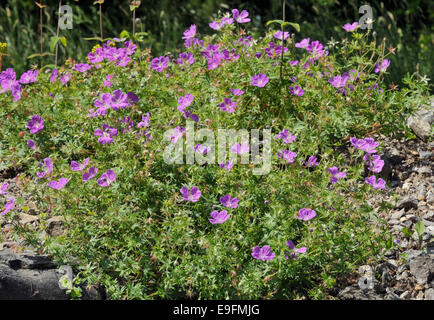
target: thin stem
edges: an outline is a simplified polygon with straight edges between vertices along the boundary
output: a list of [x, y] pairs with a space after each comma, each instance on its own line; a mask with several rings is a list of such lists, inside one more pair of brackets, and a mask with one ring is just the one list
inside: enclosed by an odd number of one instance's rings
[[[43, 49], [43, 21], [42, 12], [42, 8], [40, 8], [40, 55], [41, 53], [40, 62], [42, 68], [43, 59], [42, 55]], [[41, 3], [42, 5], [42, 0]]]
[[100, 32], [101, 42], [103, 41], [103, 37], [102, 22], [102, 5], [100, 2], [99, 6], [100, 20]]
[[[59, 4], [58, 19], [57, 34], [57, 38], [59, 38], [60, 28], [60, 17], [62, 2], [63, 1], [59, 0]], [[57, 68], [58, 60], [58, 40], [56, 43], [56, 50], [55, 65]]]
[[282, 20], [283, 22], [281, 26], [282, 37], [281, 46], [281, 57], [280, 74], [280, 79], [282, 82], [282, 74], [283, 62], [284, 44], [284, 27], [283, 23], [285, 22], [285, 0], [282, 0], [282, 6], [283, 18]]
[[0, 73], [2, 69], [2, 53], [0, 53]]
[[135, 19], [136, 13], [136, 9], [134, 9], [133, 12], [133, 33], [132, 37], [134, 40], [135, 35], [135, 31], [136, 17]]

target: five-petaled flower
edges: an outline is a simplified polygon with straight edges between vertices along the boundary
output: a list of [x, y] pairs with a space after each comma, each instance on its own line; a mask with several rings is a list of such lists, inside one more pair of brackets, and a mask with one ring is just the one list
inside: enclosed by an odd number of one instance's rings
[[238, 205], [239, 199], [235, 197], [231, 199], [231, 197], [228, 193], [227, 195], [221, 197], [220, 199], [220, 203], [224, 206], [228, 208], [234, 208], [238, 207]]
[[252, 256], [256, 259], [264, 261], [269, 260], [273, 260], [275, 256], [275, 253], [271, 252], [271, 250], [270, 246], [266, 245], [261, 248], [260, 246], [257, 246], [252, 249]]
[[378, 178], [378, 180], [377, 180], [375, 175], [368, 177], [365, 178], [365, 182], [368, 184], [370, 184], [373, 188], [378, 189], [386, 189], [385, 184], [385, 180], [381, 179], [383, 178]]
[[316, 213], [313, 209], [307, 208], [303, 208], [299, 210], [297, 214], [297, 218], [301, 220], [306, 221], [313, 219], [316, 215]]
[[251, 85], [259, 87], [264, 87], [269, 81], [269, 79], [265, 74], [261, 73], [260, 74], [252, 76], [251, 79]]
[[97, 182], [100, 186], [106, 187], [113, 183], [116, 179], [116, 175], [114, 171], [110, 169], [109, 168], [106, 172], [101, 175]]
[[102, 127], [102, 131], [101, 129], [97, 129], [94, 131], [94, 135], [101, 137], [98, 139], [98, 143], [99, 143], [102, 145], [107, 143], [111, 143], [113, 142], [113, 138], [112, 137], [117, 135], [118, 132], [116, 128], [111, 127], [106, 124], [103, 124]]
[[230, 215], [228, 215], [226, 210], [219, 211], [216, 210], [212, 211], [210, 215], [213, 217], [208, 220], [213, 224], [219, 224], [224, 223], [228, 218], [229, 220]]
[[63, 188], [69, 181], [70, 180], [66, 178], [62, 178], [58, 180], [60, 181], [53, 180], [48, 183], [49, 186], [54, 189], [59, 190]]
[[190, 190], [185, 186], [183, 186], [180, 190], [180, 192], [183, 197], [184, 201], [186, 201], [197, 202], [201, 196], [201, 191], [195, 186], [190, 189], [192, 190]]
[[298, 253], [305, 253], [307, 249], [306, 247], [296, 248], [294, 244], [291, 240], [289, 240], [286, 242], [287, 246], [291, 249], [291, 252], [287, 252], [285, 258], [287, 261], [290, 256], [293, 260], [297, 260], [298, 258], [297, 252]]
[[355, 22], [351, 24], [349, 23], [347, 23], [342, 27], [345, 31], [350, 32], [355, 31], [358, 26], [358, 22]]
[[336, 166], [335, 166], [328, 169], [329, 173], [333, 176], [330, 178], [330, 182], [334, 184], [338, 182], [338, 180], [345, 177], [346, 176], [346, 172], [340, 172]]
[[14, 208], [15, 204], [15, 199], [11, 197], [7, 203], [5, 204], [4, 209], [1, 213], [0, 211], [0, 216], [5, 215], [8, 213]]
[[35, 133], [40, 132], [44, 127], [44, 123], [43, 118], [37, 115], [33, 115], [31, 120], [27, 122], [26, 128], [30, 129], [30, 133], [34, 134]]

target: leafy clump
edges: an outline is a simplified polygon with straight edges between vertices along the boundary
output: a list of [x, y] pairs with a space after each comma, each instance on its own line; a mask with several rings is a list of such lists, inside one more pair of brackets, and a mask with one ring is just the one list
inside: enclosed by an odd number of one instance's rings
[[[378, 47], [370, 32], [351, 27], [346, 38], [331, 50], [315, 39], [301, 39], [271, 29], [262, 38], [254, 39], [244, 28], [249, 12], [234, 10], [209, 25], [216, 33], [201, 39], [194, 24], [183, 33], [185, 51], [152, 58], [147, 50], [139, 50], [133, 42], [119, 39], [94, 48], [84, 63], [75, 64], [69, 60], [61, 68], [31, 73], [18, 80], [12, 68], [1, 73], [0, 119], [1, 165], [26, 168], [18, 178], [23, 190], [35, 198], [42, 222], [37, 230], [21, 225], [17, 215], [27, 205], [8, 202], [2, 214], [13, 223], [17, 232], [31, 244], [60, 262], [73, 265], [79, 272], [79, 281], [103, 285], [111, 299], [193, 298], [238, 299], [324, 297], [324, 289], [333, 287], [336, 279], [391, 246], [391, 238], [386, 229], [384, 218], [364, 202], [369, 196], [387, 187], [386, 182], [377, 176], [385, 163], [376, 154], [382, 147], [370, 136], [378, 131], [388, 134], [405, 130], [402, 114], [410, 114], [427, 85], [408, 76], [409, 88], [388, 91], [380, 85], [389, 65], [384, 42]], [[56, 236], [45, 233], [48, 218], [62, 215], [66, 229], [64, 234]], [[229, 138], [222, 157], [216, 157], [217, 140]], [[369, 177], [363, 177], [365, 165], [371, 172]]]

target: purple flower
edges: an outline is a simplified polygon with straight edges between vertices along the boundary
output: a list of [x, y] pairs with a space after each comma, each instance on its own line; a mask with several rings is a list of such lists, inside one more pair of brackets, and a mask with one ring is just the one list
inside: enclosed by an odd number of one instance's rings
[[215, 21], [214, 21], [208, 24], [212, 29], [217, 30], [221, 29], [224, 25], [229, 25], [233, 23], [234, 19], [232, 18], [227, 17], [223, 17], [220, 21], [221, 22]]
[[114, 171], [109, 169], [106, 172], [101, 175], [97, 182], [100, 186], [106, 187], [108, 186], [116, 180], [116, 175]]
[[282, 139], [285, 144], [292, 143], [296, 138], [297, 137], [291, 134], [293, 133], [289, 133], [289, 131], [288, 129], [284, 129], [274, 138], [277, 139]]
[[111, 108], [114, 110], [119, 110], [120, 108], [124, 108], [124, 109], [129, 105], [128, 96], [127, 94], [123, 94], [121, 89], [116, 89], [118, 90], [113, 91], [113, 94], [111, 98]]
[[183, 112], [185, 111], [185, 107], [186, 108], [192, 104], [194, 97], [195, 96], [191, 94], [187, 94], [184, 96], [179, 98], [178, 101], [178, 108], [177, 106], [178, 111]]
[[197, 202], [201, 196], [201, 191], [196, 187], [192, 187], [191, 190], [187, 190], [189, 189], [185, 186], [183, 186], [180, 190], [182, 197], [183, 195], [184, 201], [186, 201]]
[[187, 39], [194, 38], [194, 37], [196, 33], [196, 25], [194, 24], [192, 25], [185, 31], [184, 31], [182, 39]]
[[85, 172], [82, 176], [82, 181], [87, 181], [91, 179], [96, 176], [96, 175], [98, 171], [98, 169], [94, 167], [90, 167], [88, 172]]
[[318, 165], [319, 163], [317, 162], [317, 158], [314, 156], [310, 156], [307, 162], [304, 160], [302, 160], [302, 163], [308, 167], [313, 167]]
[[70, 180], [66, 178], [62, 178], [57, 181], [53, 180], [48, 183], [48, 185], [52, 188], [58, 190], [62, 189], [69, 181]]
[[304, 91], [301, 87], [297, 86], [291, 87], [293, 86], [290, 86], [290, 90], [292, 95], [303, 96], [304, 92]]
[[350, 141], [355, 148], [359, 149], [371, 154], [371, 153], [375, 153], [378, 152], [374, 149], [379, 145], [379, 142], [376, 142], [373, 138], [369, 138], [361, 139], [357, 140], [355, 137], [351, 137], [353, 138], [350, 138]]
[[293, 163], [294, 162], [294, 158], [297, 157], [297, 153], [293, 152], [289, 150], [280, 150], [283, 151], [278, 153], [278, 157], [279, 159], [283, 158], [285, 160], [289, 163]]
[[29, 139], [27, 142], [27, 146], [32, 149], [34, 150], [35, 148], [35, 144], [33, 140]]
[[330, 182], [333, 183], [333, 184], [338, 182], [338, 179], [344, 178], [346, 176], [346, 172], [339, 172], [338, 168], [335, 166], [328, 169], [329, 173], [333, 176], [330, 178]]
[[157, 58], [154, 58], [152, 61], [151, 67], [158, 72], [160, 72], [167, 68], [168, 66], [169, 61], [169, 57], [161, 56]]
[[195, 60], [193, 54], [190, 52], [187, 53], [183, 52], [179, 54], [179, 58], [177, 59], [177, 63], [183, 65], [189, 65], [193, 64]]
[[9, 185], [6, 181], [5, 183], [3, 183], [0, 187], [0, 195], [3, 195], [9, 193], [6, 191]]
[[390, 60], [386, 59], [384, 59], [381, 63], [381, 65], [380, 66], [377, 62], [376, 67], [374, 71], [375, 73], [382, 72], [386, 71], [390, 64]]
[[50, 82], [54, 82], [58, 75], [58, 71], [57, 69], [53, 69], [50, 77]]
[[60, 79], [63, 85], [64, 85], [69, 82], [71, 78], [71, 74], [69, 73], [68, 73], [64, 74], [64, 75], [60, 77]]
[[230, 171], [233, 167], [233, 163], [231, 161], [227, 161], [225, 165], [225, 163], [220, 163], [219, 165], [220, 167], [226, 169], [224, 170]]
[[358, 22], [355, 22], [351, 24], [349, 23], [346, 24], [342, 27], [345, 31], [350, 32], [354, 31], [358, 26]]
[[307, 249], [306, 247], [296, 248], [295, 247], [294, 243], [290, 240], [289, 239], [286, 243], [287, 245], [291, 250], [291, 252], [287, 252], [285, 258], [287, 261], [290, 256], [293, 260], [297, 260], [298, 258], [297, 252], [298, 253], [305, 253]]
[[88, 55], [89, 61], [94, 64], [102, 62], [104, 58], [103, 48], [98, 48], [94, 51], [96, 52], [90, 52]]
[[309, 45], [310, 39], [311, 38], [306, 38], [304, 39], [298, 43], [295, 44], [295, 47], [300, 48], [305, 48]]
[[251, 21], [249, 20], [251, 19], [247, 18], [249, 14], [246, 10], [243, 10], [240, 14], [238, 9], [233, 9], [232, 11], [234, 20], [239, 23], [246, 23]]
[[150, 114], [148, 113], [146, 113], [146, 116], [142, 116], [142, 121], [137, 124], [137, 128], [145, 127], [149, 127], [150, 125]]
[[4, 209], [1, 213], [0, 211], [0, 216], [6, 215], [8, 213], [14, 208], [15, 204], [15, 199], [11, 197], [7, 203], [5, 204]]
[[43, 166], [47, 169], [46, 170], [39, 172], [36, 173], [39, 178], [42, 178], [48, 174], [52, 172], [53, 168], [53, 166], [52, 162], [50, 158], [46, 158], [42, 161], [44, 162], [39, 164]]
[[21, 75], [21, 77], [19, 81], [21, 84], [25, 84], [32, 83], [37, 81], [37, 77], [39, 70], [33, 70], [35, 71], [30, 70], [25, 73]]
[[236, 96], [240, 96], [244, 94], [244, 93], [245, 92], [240, 89], [236, 89], [230, 88], [230, 90], [232, 93], [233, 94]]
[[175, 129], [174, 127], [174, 133], [172, 137], [171, 135], [171, 141], [172, 143], [176, 143], [181, 136], [186, 132], [186, 128], [180, 128], [178, 125]]
[[328, 80], [329, 83], [334, 87], [338, 89], [341, 88], [345, 87], [346, 83], [347, 85], [347, 80], [350, 78], [347, 76], [342, 76], [338, 75]]
[[271, 250], [270, 246], [266, 246], [268, 245], [262, 247], [257, 246], [252, 249], [252, 256], [256, 259], [264, 261], [269, 260], [273, 260], [275, 256], [275, 253], [272, 253]]
[[220, 203], [226, 207], [229, 208], [234, 208], [238, 207], [238, 205], [239, 199], [235, 197], [231, 199], [231, 197], [228, 193], [227, 195], [221, 197], [220, 199]]
[[385, 185], [385, 181], [381, 178], [379, 178], [377, 182], [376, 177], [374, 174], [373, 176], [367, 177], [366, 176], [365, 181], [368, 185], [369, 183], [373, 188], [378, 189], [386, 189]]
[[111, 81], [111, 80], [115, 74], [110, 74], [106, 76], [106, 80], [105, 80], [103, 85], [107, 87], [110, 87], [114, 84]]
[[269, 82], [269, 78], [264, 74], [260, 73], [260, 74], [252, 76], [251, 79], [251, 85], [259, 87], [263, 87]]
[[241, 145], [237, 143], [231, 147], [231, 152], [236, 153], [239, 155], [244, 154], [248, 152], [249, 152], [250, 148], [249, 149], [249, 144], [250, 143], [246, 142], [242, 144]]
[[236, 101], [232, 102], [230, 98], [224, 98], [224, 102], [219, 105], [222, 111], [225, 111], [229, 113], [233, 113], [235, 110], [237, 106]]
[[381, 172], [384, 165], [384, 160], [381, 160], [380, 156], [373, 154], [371, 154], [367, 153], [363, 158], [366, 163], [368, 166], [368, 170], [377, 173]]
[[316, 213], [313, 209], [307, 208], [303, 208], [299, 210], [297, 214], [297, 218], [301, 220], [306, 221], [313, 219], [316, 215]]
[[86, 158], [84, 161], [83, 165], [81, 165], [77, 162], [76, 161], [72, 161], [70, 165], [72, 171], [80, 171], [86, 168], [86, 167], [89, 162], [90, 158]]
[[30, 129], [30, 133], [34, 134], [41, 131], [44, 127], [44, 123], [43, 118], [37, 115], [33, 115], [31, 120], [27, 122], [26, 128]]
[[203, 145], [199, 143], [193, 148], [196, 153], [203, 154], [205, 155], [206, 154], [210, 151], [211, 148], [207, 146], [205, 146]]
[[295, 66], [300, 63], [299, 62], [298, 60], [297, 60], [293, 60], [289, 61], [289, 62], [291, 66]]
[[212, 211], [210, 215], [213, 217], [208, 220], [213, 224], [219, 224], [224, 223], [228, 218], [229, 220], [230, 215], [228, 215], [226, 210], [219, 211], [216, 210]]
[[277, 40], [282, 40], [282, 36], [283, 36], [283, 40], [286, 40], [289, 36], [289, 32], [286, 32], [278, 31], [273, 34], [274, 38], [279, 39]]
[[87, 64], [77, 64], [76, 66], [75, 64], [74, 70], [81, 72], [85, 72], [89, 70], [91, 67], [91, 65]]
[[100, 139], [99, 137], [98, 142], [102, 145], [107, 143], [111, 143], [113, 142], [113, 138], [112, 137], [117, 135], [117, 129], [109, 126], [107, 124], [103, 124], [102, 127], [102, 131], [101, 129], [97, 129], [94, 131], [94, 135], [96, 136], [100, 136]]

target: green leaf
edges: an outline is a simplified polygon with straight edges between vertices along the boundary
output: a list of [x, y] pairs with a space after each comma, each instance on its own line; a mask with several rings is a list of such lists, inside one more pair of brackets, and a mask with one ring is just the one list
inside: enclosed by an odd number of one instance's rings
[[425, 230], [425, 227], [422, 221], [420, 221], [415, 224], [415, 229], [419, 237], [421, 237]]
[[273, 23], [277, 23], [281, 25], [283, 22], [283, 20], [271, 20], [266, 22], [266, 26], [268, 26]]
[[411, 237], [414, 231], [409, 229], [406, 227], [405, 226], [402, 230], [402, 231], [404, 235], [404, 236], [409, 237]]
[[25, 202], [25, 199], [22, 197], [18, 197], [17, 199], [17, 203], [21, 206], [23, 206]]
[[300, 32], [300, 28], [299, 24], [290, 22], [284, 22], [282, 25], [282, 27], [284, 27], [288, 25], [294, 27], [292, 28], [296, 29], [297, 32]]
[[54, 52], [55, 47], [58, 41], [59, 41], [59, 37], [55, 36], [53, 36], [52, 38], [51, 36], [50, 43], [50, 51], [53, 52]]
[[66, 39], [63, 35], [63, 37], [60, 37], [59, 39], [65, 48], [67, 45]]

